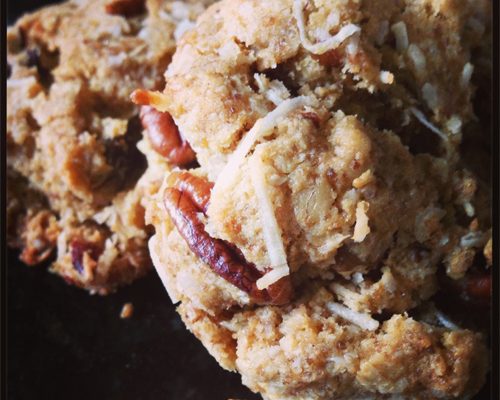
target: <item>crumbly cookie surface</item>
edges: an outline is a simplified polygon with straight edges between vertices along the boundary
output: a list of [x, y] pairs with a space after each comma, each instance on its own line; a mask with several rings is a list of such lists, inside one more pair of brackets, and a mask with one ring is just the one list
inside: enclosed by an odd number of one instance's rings
[[[21, 259], [31, 266], [56, 256], [51, 269], [69, 282], [95, 292], [104, 294], [143, 275], [151, 266], [146, 244], [148, 237], [141, 200], [146, 180], [154, 179], [150, 172], [139, 181], [146, 168], [146, 157], [135, 147], [143, 134], [137, 110], [128, 97], [137, 86], [156, 90], [164, 84], [162, 75], [171, 59], [177, 39], [187, 30], [209, 2], [197, 1], [180, 1], [88, 0], [68, 2], [44, 8], [21, 18], [7, 33], [9, 74], [7, 86], [7, 158], [9, 173], [9, 221], [11, 244], [22, 249]], [[40, 198], [35, 203], [27, 198]]]
[[[148, 244], [156, 268], [185, 323], [224, 368], [241, 372], [243, 383], [267, 399], [438, 398], [468, 398], [481, 387], [487, 368], [486, 346], [481, 334], [457, 325], [435, 308], [426, 319], [415, 311], [443, 288], [441, 278], [459, 282], [477, 267], [473, 260], [484, 252], [488, 260], [488, 220], [475, 213], [480, 203], [475, 176], [462, 167], [458, 150], [463, 128], [472, 118], [471, 53], [484, 45], [489, 2], [386, 1], [382, 2], [225, 0], [210, 7], [181, 41], [166, 74], [166, 86], [162, 93], [150, 93], [149, 103], [161, 111], [170, 113], [197, 155], [200, 168], [190, 172], [215, 183], [206, 210], [198, 199], [198, 215], [188, 214], [180, 200], [178, 211], [166, 206], [168, 194], [189, 190], [170, 186], [168, 172], [162, 186], [150, 190], [146, 219], [157, 231]], [[277, 272], [291, 280], [294, 294], [286, 305], [262, 305], [248, 292], [231, 284], [230, 272], [223, 271], [208, 251], [206, 235], [196, 240], [200, 225], [219, 247], [238, 248], [235, 257], [253, 266], [265, 277]], [[286, 268], [273, 262], [281, 259], [280, 246], [286, 258]], [[188, 218], [196, 218], [192, 225], [183, 225]]]

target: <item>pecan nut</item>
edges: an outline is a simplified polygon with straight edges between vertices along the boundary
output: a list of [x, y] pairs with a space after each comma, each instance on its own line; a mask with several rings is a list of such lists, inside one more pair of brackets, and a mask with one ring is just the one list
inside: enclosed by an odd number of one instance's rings
[[141, 122], [149, 137], [151, 144], [155, 151], [166, 158], [169, 162], [178, 166], [186, 166], [192, 164], [196, 159], [195, 153], [191, 148], [189, 144], [181, 135], [173, 119], [169, 113], [165, 112], [160, 112], [150, 106], [142, 106], [140, 114]]
[[206, 232], [204, 223], [200, 219], [199, 212], [205, 212], [208, 205], [210, 190], [212, 186], [208, 181], [184, 172], [172, 176], [170, 181], [175, 187], [167, 188], [164, 194], [164, 204], [173, 222], [193, 253], [197, 255], [203, 262], [210, 266], [213, 271], [230, 283], [249, 294], [253, 301], [259, 304], [284, 304], [290, 301], [293, 291], [289, 276], [282, 278], [264, 291], [257, 288], [256, 281], [264, 275], [253, 264], [246, 261], [240, 252], [224, 240], [213, 238]]
[[105, 10], [107, 14], [114, 15], [118, 15], [126, 17], [130, 17], [138, 15], [145, 11], [145, 0], [112, 0], [105, 4]]

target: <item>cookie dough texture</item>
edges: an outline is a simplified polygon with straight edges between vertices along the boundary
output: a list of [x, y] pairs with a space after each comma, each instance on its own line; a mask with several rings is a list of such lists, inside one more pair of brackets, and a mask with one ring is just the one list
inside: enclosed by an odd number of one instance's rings
[[138, 87], [157, 89], [163, 85], [163, 74], [174, 52], [176, 40], [189, 28], [208, 2], [145, 0], [143, 9], [140, 1], [122, 1], [135, 4], [131, 13], [111, 14], [106, 11], [115, 0], [68, 1], [21, 17], [7, 32], [9, 78], [7, 82], [7, 138], [9, 242], [22, 250], [21, 257], [25, 263], [33, 265], [55, 257], [51, 270], [75, 285], [103, 294], [142, 275], [150, 269], [151, 264], [146, 245], [148, 234], [144, 221], [144, 211], [141, 201], [145, 181], [153, 179], [151, 172], [139, 180], [146, 168], [146, 159], [136, 146], [142, 135], [137, 107], [129, 101], [130, 93]]
[[[473, 117], [471, 100], [474, 92], [469, 73], [473, 70], [472, 52], [483, 47], [490, 2], [457, 1], [278, 1], [226, 0], [212, 6], [198, 19], [196, 27], [182, 38], [166, 74], [166, 88], [154, 97], [153, 105], [172, 114], [182, 134], [196, 151], [200, 168], [192, 171], [215, 182], [204, 225], [211, 235], [234, 244], [250, 262], [263, 270], [271, 264], [263, 227], [267, 224], [254, 183], [262, 178], [280, 231], [295, 291], [294, 301], [287, 306], [256, 306], [247, 295], [218, 276], [193, 254], [172, 224], [162, 205], [163, 186], [150, 189], [146, 215], [157, 231], [149, 243], [154, 264], [185, 323], [224, 368], [240, 372], [244, 383], [267, 399], [351, 399], [356, 398], [397, 399], [468, 398], [482, 386], [487, 367], [487, 351], [480, 334], [448, 324], [422, 322], [411, 312], [439, 290], [437, 273], [448, 261], [448, 269], [462, 276], [470, 266], [468, 253], [482, 253], [488, 227], [472, 221], [475, 196], [474, 176], [461, 167], [458, 149], [463, 128]], [[248, 153], [233, 162], [243, 140], [273, 111], [286, 109], [255, 142]], [[461, 267], [450, 261], [458, 251]]]

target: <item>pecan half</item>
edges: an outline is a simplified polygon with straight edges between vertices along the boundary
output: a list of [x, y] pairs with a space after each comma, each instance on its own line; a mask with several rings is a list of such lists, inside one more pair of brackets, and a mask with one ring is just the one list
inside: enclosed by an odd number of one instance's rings
[[138, 15], [145, 11], [145, 0], [111, 0], [105, 4], [105, 10], [107, 14], [114, 15], [118, 15], [126, 17], [130, 17]]
[[180, 166], [186, 166], [193, 163], [196, 159], [195, 153], [191, 148], [188, 142], [181, 136], [177, 127], [170, 114], [166, 112], [160, 112], [150, 106], [142, 106], [140, 116], [142, 124], [148, 135], [152, 146], [156, 152], [165, 157], [171, 163]]
[[195, 205], [206, 214], [211, 193], [211, 189], [213, 188], [213, 183], [209, 182], [205, 179], [191, 174], [187, 172], [181, 172], [175, 171], [170, 174], [168, 181], [169, 186], [177, 189], [182, 192], [187, 194]]
[[264, 275], [253, 264], [246, 261], [240, 252], [224, 240], [213, 238], [206, 232], [204, 223], [200, 219], [199, 212], [206, 212], [212, 185], [203, 178], [195, 177], [188, 173], [178, 173], [170, 179], [175, 187], [167, 188], [164, 194], [164, 204], [172, 220], [192, 251], [216, 273], [230, 283], [249, 294], [253, 301], [259, 304], [284, 304], [290, 301], [292, 294], [292, 287], [289, 275], [283, 278], [265, 290], [259, 290], [256, 285], [256, 281]]

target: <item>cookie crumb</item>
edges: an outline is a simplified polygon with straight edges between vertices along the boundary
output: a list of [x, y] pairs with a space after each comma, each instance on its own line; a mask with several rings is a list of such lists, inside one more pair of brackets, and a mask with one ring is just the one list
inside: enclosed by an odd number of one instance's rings
[[132, 303], [128, 302], [123, 305], [120, 314], [120, 318], [123, 319], [128, 319], [132, 317], [134, 311], [134, 307]]

